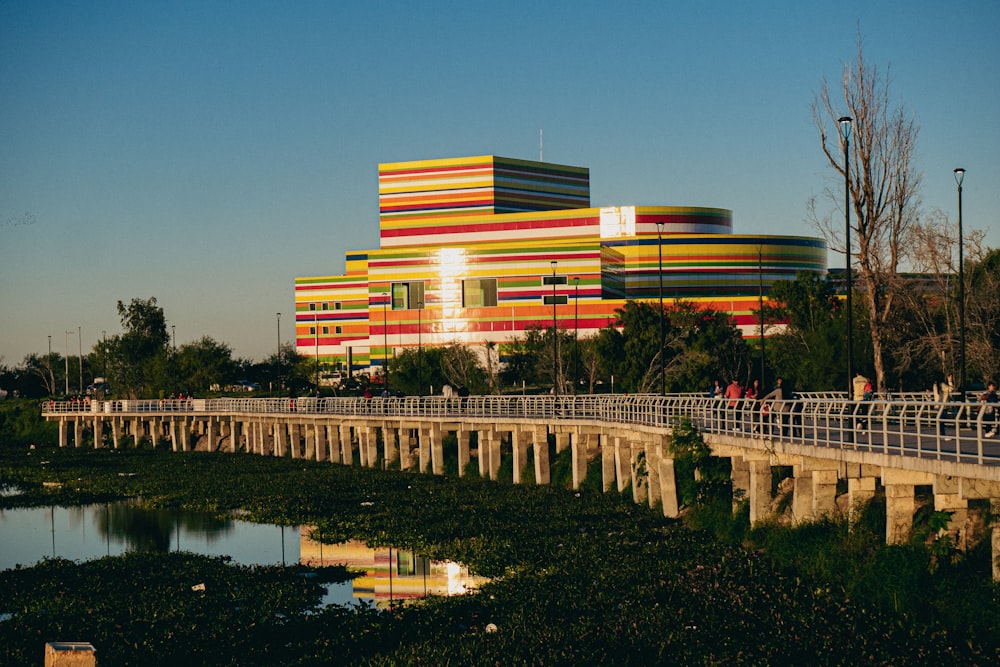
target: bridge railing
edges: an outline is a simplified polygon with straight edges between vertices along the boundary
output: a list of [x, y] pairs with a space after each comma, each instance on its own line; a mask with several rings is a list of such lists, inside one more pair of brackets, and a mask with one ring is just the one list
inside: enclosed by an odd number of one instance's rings
[[802, 395], [794, 400], [768, 402], [739, 399], [713, 399], [703, 395], [617, 395], [418, 397], [388, 398], [243, 398], [43, 402], [43, 415], [81, 415], [89, 413], [174, 416], [205, 414], [320, 415], [397, 419], [467, 419], [491, 422], [511, 420], [582, 421], [659, 428], [671, 427], [678, 419], [688, 418], [701, 432], [744, 438], [791, 442], [811, 446], [855, 449], [891, 455], [914, 456], [991, 465], [1000, 464], [1000, 440], [984, 435], [997, 427], [997, 415], [981, 403], [935, 402], [907, 396], [900, 400], [848, 401], [844, 396], [831, 398]]

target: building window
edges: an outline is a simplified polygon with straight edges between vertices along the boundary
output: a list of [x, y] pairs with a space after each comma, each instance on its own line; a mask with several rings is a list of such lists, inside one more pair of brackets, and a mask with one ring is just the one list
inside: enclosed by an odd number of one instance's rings
[[423, 308], [425, 303], [424, 296], [424, 281], [416, 281], [414, 282], [392, 283], [392, 310], [398, 310], [419, 309]]
[[497, 279], [493, 278], [486, 278], [484, 279], [469, 279], [463, 280], [462, 304], [463, 308], [485, 307], [497, 306]]
[[342, 334], [342, 326], [336, 326], [335, 329], [335, 333], [338, 334]]
[[322, 332], [324, 335], [329, 334], [329, 328], [328, 326], [324, 326], [322, 329]]
[[342, 303], [340, 302], [335, 302], [335, 310], [341, 310], [342, 308]]
[[315, 335], [316, 333], [316, 327], [310, 327], [309, 330], [309, 334], [311, 335]]
[[322, 309], [323, 311], [327, 311], [329, 307], [329, 303], [328, 302], [324, 302], [322, 305]]
[[311, 311], [315, 311], [316, 309], [316, 304], [314, 303], [310, 303], [309, 306], [309, 310]]

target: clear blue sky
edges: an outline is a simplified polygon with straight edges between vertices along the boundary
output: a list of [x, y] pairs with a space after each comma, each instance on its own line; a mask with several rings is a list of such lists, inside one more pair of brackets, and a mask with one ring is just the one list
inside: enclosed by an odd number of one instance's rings
[[31, 352], [64, 351], [66, 331], [82, 327], [83, 349], [120, 330], [115, 302], [156, 296], [181, 344], [207, 335], [230, 345], [238, 357], [261, 359], [276, 349], [276, 312], [283, 312], [281, 338], [291, 340], [294, 277], [342, 273], [344, 251], [377, 247], [377, 163], [486, 153], [537, 160], [542, 128], [545, 160], [590, 167], [593, 205], [651, 204], [711, 206], [733, 209], [735, 232], [819, 235], [807, 222], [807, 202], [831, 184], [809, 108], [824, 76], [834, 85], [855, 53], [860, 28], [868, 63], [891, 67], [892, 91], [920, 121], [918, 167], [924, 175], [923, 208], [956, 216], [955, 166], [967, 168], [962, 212], [966, 228], [989, 229], [988, 244], [1000, 246], [1000, 3], [988, 0], [956, 4], [913, 0], [886, 2], [481, 2], [212, 2], [5, 0], [0, 3], [0, 358], [11, 367]]

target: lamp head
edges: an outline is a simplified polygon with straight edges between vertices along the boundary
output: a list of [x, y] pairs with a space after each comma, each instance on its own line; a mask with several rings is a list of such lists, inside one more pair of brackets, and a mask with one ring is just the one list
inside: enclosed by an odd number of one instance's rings
[[557, 261], [555, 260], [553, 260], [550, 262], [553, 272], [555, 271], [557, 266]]
[[843, 116], [838, 119], [841, 137], [846, 141], [850, 138], [853, 120], [850, 116]]
[[954, 174], [957, 185], [961, 187], [964, 179], [965, 169], [960, 167], [955, 169], [954, 170]]
[[658, 234], [662, 234], [664, 223], [663, 221], [658, 221], [657, 220], [656, 225], [658, 232]]

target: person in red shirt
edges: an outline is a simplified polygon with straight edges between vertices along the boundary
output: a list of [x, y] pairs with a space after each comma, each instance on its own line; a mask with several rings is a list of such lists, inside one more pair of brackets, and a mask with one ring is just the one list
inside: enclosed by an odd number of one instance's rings
[[728, 406], [730, 411], [731, 420], [734, 425], [733, 432], [737, 432], [741, 430], [739, 415], [739, 411], [741, 407], [741, 400], [743, 393], [743, 388], [735, 378], [730, 382], [725, 391], [725, 398], [729, 400]]

